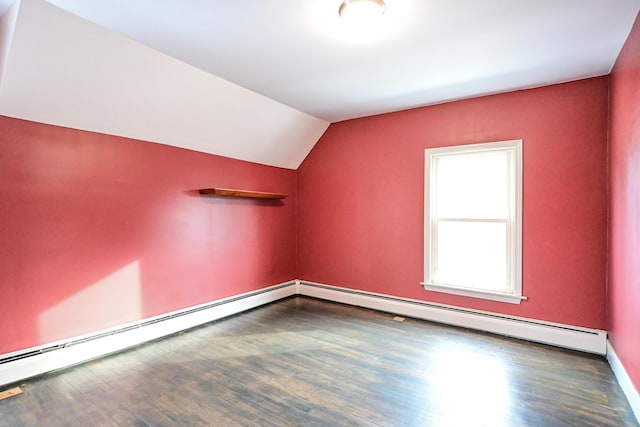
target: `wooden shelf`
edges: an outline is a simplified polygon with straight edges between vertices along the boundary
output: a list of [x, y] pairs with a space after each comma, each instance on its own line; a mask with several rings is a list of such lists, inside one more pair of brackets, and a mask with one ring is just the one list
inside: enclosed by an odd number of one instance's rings
[[209, 195], [227, 197], [255, 198], [264, 199], [284, 199], [289, 195], [285, 194], [242, 190], [233, 189], [217, 188], [208, 188], [206, 189], [198, 189], [199, 193], [203, 195]]

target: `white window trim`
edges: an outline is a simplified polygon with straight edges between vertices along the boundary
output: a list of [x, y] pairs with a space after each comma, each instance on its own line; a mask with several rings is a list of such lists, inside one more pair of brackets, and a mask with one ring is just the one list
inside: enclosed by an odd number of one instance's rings
[[[425, 166], [424, 253], [424, 271], [425, 279], [421, 284], [426, 290], [517, 304], [527, 299], [522, 293], [522, 191], [523, 175], [522, 140], [502, 141], [458, 146], [433, 148], [425, 150]], [[503, 150], [511, 148], [514, 152], [516, 169], [514, 178], [515, 202], [515, 211], [513, 215], [515, 222], [515, 230], [509, 244], [514, 247], [511, 262], [511, 276], [513, 283], [513, 291], [508, 293], [466, 288], [438, 283], [434, 283], [431, 278], [432, 274], [431, 263], [432, 253], [433, 213], [431, 209], [435, 195], [431, 193], [430, 183], [432, 179], [432, 157], [444, 154], [455, 154], [479, 152], [486, 152], [490, 150]]]

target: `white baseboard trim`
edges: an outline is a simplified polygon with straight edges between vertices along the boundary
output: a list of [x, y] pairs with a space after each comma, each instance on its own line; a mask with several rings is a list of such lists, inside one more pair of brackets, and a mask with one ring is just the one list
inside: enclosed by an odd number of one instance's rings
[[338, 287], [306, 281], [295, 280], [246, 293], [104, 330], [7, 354], [0, 355], [0, 386], [20, 381], [47, 372], [68, 367], [193, 327], [235, 314], [294, 295], [302, 295], [422, 319], [489, 332], [602, 355], [607, 354], [606, 331], [584, 328], [457, 307]]
[[12, 353], [0, 355], [0, 386], [16, 382], [47, 372], [67, 367], [128, 348], [133, 346], [238, 313], [296, 294], [297, 282], [291, 281], [255, 291], [237, 295], [192, 307], [89, 334]]
[[605, 331], [511, 316], [416, 300], [338, 287], [306, 281], [297, 281], [297, 294], [383, 311], [411, 317], [493, 333], [596, 354], [605, 355], [607, 350], [606, 342], [607, 336]]
[[619, 359], [611, 343], [607, 339], [607, 360], [613, 371], [615, 376], [625, 395], [637, 420], [640, 424], [640, 394], [633, 384], [623, 365]]

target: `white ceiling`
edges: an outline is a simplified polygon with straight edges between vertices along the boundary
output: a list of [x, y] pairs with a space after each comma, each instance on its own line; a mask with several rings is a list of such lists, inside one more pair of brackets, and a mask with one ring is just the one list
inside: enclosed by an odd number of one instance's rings
[[638, 0], [386, 0], [387, 8], [377, 35], [367, 42], [350, 42], [337, 13], [341, 0], [48, 0], [54, 4], [187, 63], [304, 112], [331, 122], [478, 95], [539, 86], [605, 74], [609, 72], [629, 31], [640, 4]]
[[[366, 40], [352, 41], [337, 13], [341, 0], [48, 0], [67, 12], [43, 5], [43, 0], [21, 0], [33, 9], [20, 40], [14, 41], [0, 91], [0, 113], [28, 118], [32, 105], [15, 106], [19, 99], [28, 98], [24, 73], [30, 67], [51, 68], [51, 64], [33, 59], [40, 53], [55, 61], [55, 56], [37, 48], [49, 38], [47, 49], [59, 50], [67, 63], [66, 71], [76, 66], [72, 55], [83, 55], [81, 72], [95, 74], [95, 65], [106, 54], [115, 70], [125, 62], [128, 75], [138, 73], [144, 90], [139, 95], [141, 104], [152, 89], [139, 65], [133, 68], [128, 57], [123, 59], [121, 49], [156, 61], [155, 66], [181, 67], [181, 79], [199, 78], [190, 95], [197, 97], [199, 87], [208, 87], [209, 93], [199, 104], [212, 102], [220, 86], [248, 89], [246, 96], [256, 101], [260, 94], [274, 102], [267, 109], [275, 108], [283, 125], [269, 134], [274, 140], [287, 135], [289, 125], [302, 119], [303, 125], [288, 144], [304, 146], [286, 160], [252, 159], [253, 143], [247, 141], [246, 156], [222, 151], [224, 155], [287, 167], [296, 168], [330, 122], [494, 93], [541, 86], [609, 73], [640, 8], [640, 0], [386, 0], [387, 10], [374, 35]], [[191, 148], [191, 141], [178, 144], [146, 136], [146, 131], [95, 129], [95, 122], [83, 127], [74, 122], [68, 125]], [[235, 109], [233, 125], [240, 132], [243, 105], [228, 95], [217, 110]], [[22, 82], [23, 91], [6, 89], [7, 75], [13, 75], [12, 85]], [[220, 154], [220, 148], [203, 148], [207, 141], [194, 149]], [[54, 114], [40, 112], [34, 119], [60, 124], [58, 119], [42, 120], [42, 116]], [[126, 95], [136, 98], [135, 89], [129, 81]], [[68, 12], [106, 28], [92, 27]], [[0, 12], [10, 4], [12, 0], [0, 0]], [[173, 93], [154, 102], [165, 102], [177, 94]], [[79, 76], [74, 74], [66, 86], [72, 86]], [[77, 108], [91, 100], [79, 98]], [[164, 117], [175, 110], [166, 105]], [[1, 108], [4, 101], [12, 103], [11, 108]], [[17, 64], [12, 74], [12, 56]], [[265, 113], [259, 109], [249, 117]], [[57, 34], [64, 28], [65, 38]], [[52, 83], [40, 78], [42, 85]]]

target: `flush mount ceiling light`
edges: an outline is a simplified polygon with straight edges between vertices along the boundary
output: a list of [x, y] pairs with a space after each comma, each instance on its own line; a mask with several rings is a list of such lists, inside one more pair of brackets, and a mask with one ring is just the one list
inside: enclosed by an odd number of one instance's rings
[[357, 16], [362, 19], [370, 17], [375, 17], [384, 14], [386, 6], [383, 0], [344, 0], [339, 9], [339, 15], [344, 18], [348, 17]]

